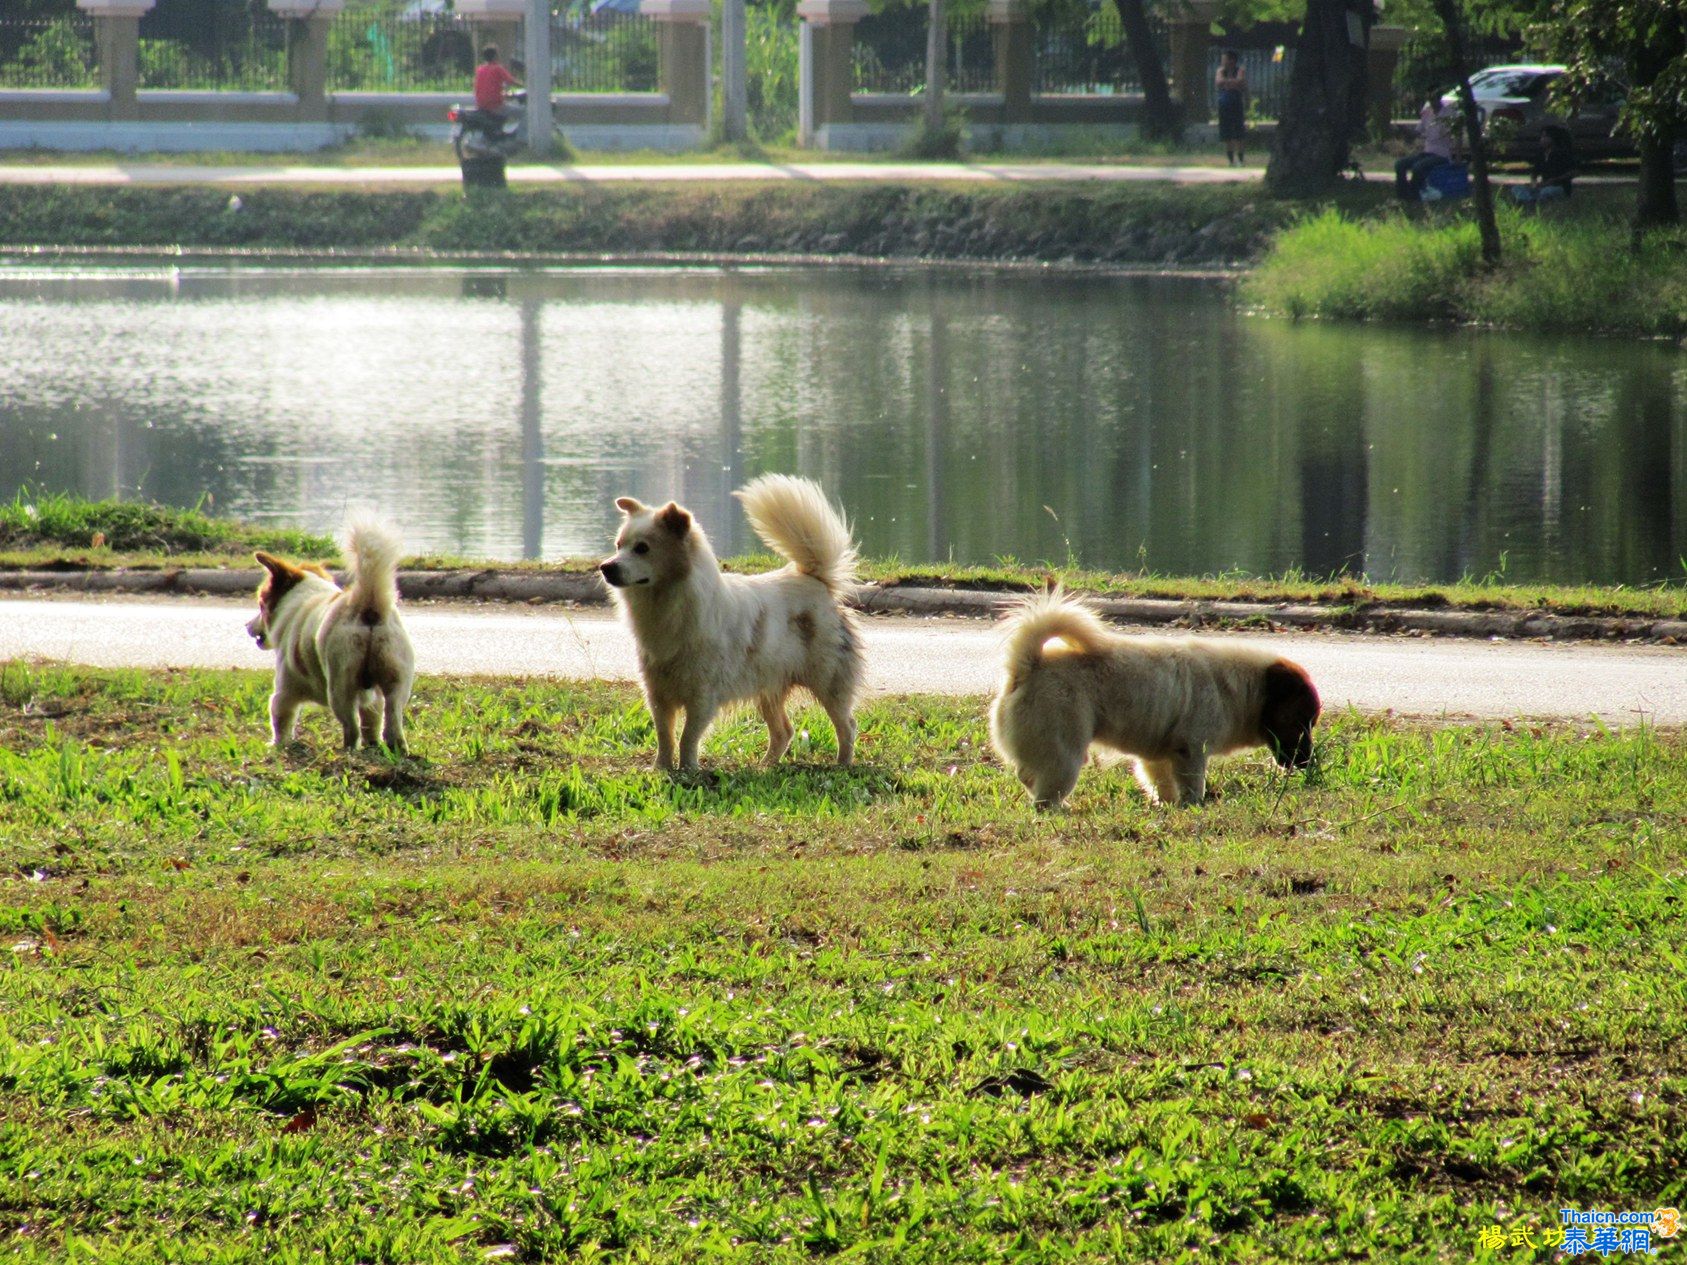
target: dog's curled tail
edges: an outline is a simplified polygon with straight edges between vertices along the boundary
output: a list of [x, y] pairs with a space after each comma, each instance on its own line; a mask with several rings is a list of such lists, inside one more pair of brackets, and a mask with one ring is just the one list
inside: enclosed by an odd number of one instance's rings
[[735, 494], [742, 502], [751, 525], [763, 542], [802, 572], [820, 581], [832, 593], [839, 594], [855, 581], [857, 553], [848, 522], [828, 500], [819, 485], [810, 480], [778, 474], [760, 476]]
[[1035, 594], [1015, 603], [1008, 616], [1006, 664], [1009, 682], [1019, 681], [1042, 661], [1044, 645], [1051, 639], [1060, 638], [1084, 652], [1100, 653], [1107, 648], [1111, 636], [1091, 609], [1057, 589]]
[[369, 624], [377, 623], [391, 615], [398, 598], [396, 574], [401, 551], [400, 539], [389, 525], [373, 517], [357, 516], [348, 522], [345, 538], [345, 551], [351, 567], [349, 590], [355, 607]]

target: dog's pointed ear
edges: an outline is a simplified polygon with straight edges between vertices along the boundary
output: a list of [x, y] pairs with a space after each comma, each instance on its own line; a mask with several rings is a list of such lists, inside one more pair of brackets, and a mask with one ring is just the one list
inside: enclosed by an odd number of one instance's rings
[[273, 574], [284, 574], [292, 568], [283, 560], [263, 551], [256, 551], [255, 556], [256, 560], [267, 570]]
[[692, 517], [685, 509], [670, 501], [657, 514], [657, 519], [660, 524], [674, 535], [682, 537], [688, 533], [692, 524]]
[[646, 507], [634, 497], [619, 497], [615, 502], [616, 507], [624, 514], [630, 516], [642, 512]]

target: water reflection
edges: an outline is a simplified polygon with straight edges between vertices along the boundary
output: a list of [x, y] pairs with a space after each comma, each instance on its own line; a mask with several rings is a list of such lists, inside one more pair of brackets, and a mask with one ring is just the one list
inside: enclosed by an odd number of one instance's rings
[[753, 546], [729, 491], [765, 469], [816, 475], [850, 508], [868, 553], [934, 560], [1046, 559], [1165, 571], [1364, 571], [1379, 578], [1443, 579], [1501, 571], [1514, 578], [1640, 582], [1681, 576], [1687, 529], [1687, 372], [1675, 348], [1453, 332], [1309, 327], [1236, 315], [1216, 288], [1186, 281], [864, 272], [279, 272], [255, 270], [104, 275], [6, 274], [0, 290], [0, 494], [26, 484], [193, 504], [209, 496], [218, 512], [332, 530], [350, 506], [375, 504], [398, 519], [414, 549], [499, 557], [553, 558], [601, 553], [615, 526], [615, 495], [690, 503], [726, 554]]

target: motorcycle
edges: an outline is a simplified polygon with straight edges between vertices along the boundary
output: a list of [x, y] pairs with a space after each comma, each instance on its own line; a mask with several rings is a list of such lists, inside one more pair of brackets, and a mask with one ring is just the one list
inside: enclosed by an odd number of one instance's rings
[[[525, 146], [525, 111], [517, 110], [508, 114], [501, 114], [453, 104], [446, 114], [452, 126], [451, 140], [465, 186], [502, 187], [507, 186], [506, 163]], [[506, 99], [515, 106], [525, 105], [525, 93], [515, 92]]]

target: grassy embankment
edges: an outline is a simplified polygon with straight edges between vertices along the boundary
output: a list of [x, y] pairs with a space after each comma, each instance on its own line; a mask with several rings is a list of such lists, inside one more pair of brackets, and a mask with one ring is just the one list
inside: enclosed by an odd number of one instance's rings
[[11, 1259], [365, 1261], [811, 1259], [848, 1251], [875, 1261], [1282, 1259], [1472, 1257], [1488, 1224], [1545, 1230], [1563, 1205], [1648, 1209], [1687, 1200], [1687, 894], [1679, 827], [1687, 812], [1687, 738], [1646, 729], [1430, 728], [1342, 715], [1325, 727], [1316, 775], [1283, 779], [1261, 758], [1221, 762], [1210, 807], [1182, 812], [1146, 808], [1122, 770], [1087, 771], [1067, 817], [1035, 818], [1014, 779], [988, 759], [976, 700], [892, 699], [864, 708], [860, 768], [835, 771], [823, 716], [802, 712], [794, 767], [759, 770], [760, 725], [741, 715], [718, 726], [705, 751], [716, 776], [683, 784], [647, 772], [650, 726], [630, 687], [422, 681], [412, 722], [417, 759], [342, 758], [314, 712], [304, 750], [278, 757], [262, 746], [266, 675], [0, 667], [0, 1200], [0, 1243]]
[[[1378, 605], [1506, 610], [1541, 609], [1567, 614], [1667, 617], [1687, 615], [1687, 588], [1679, 584], [1647, 587], [1506, 584], [1486, 579], [1436, 585], [1385, 584], [1347, 577], [1213, 575], [1192, 577], [1094, 571], [1058, 565], [1026, 565], [1013, 562], [969, 566], [868, 559], [860, 567], [864, 580], [923, 586], [1010, 590], [1038, 588], [1053, 574], [1074, 590], [1124, 597], [1275, 602], [1312, 602], [1350, 608]], [[335, 542], [302, 532], [256, 527], [146, 503], [88, 500], [59, 494], [18, 494], [11, 503], [0, 502], [0, 570], [37, 570], [249, 566], [254, 548], [339, 564]], [[484, 560], [428, 556], [409, 559], [405, 565], [420, 569], [484, 568], [589, 570], [596, 562], [582, 559], [556, 563], [489, 563]], [[727, 559], [730, 570], [767, 571], [781, 564], [770, 555]]]
[[1498, 270], [1483, 269], [1475, 222], [1463, 213], [1413, 218], [1395, 212], [1356, 219], [1326, 210], [1282, 231], [1245, 285], [1245, 295], [1266, 309], [1296, 317], [1395, 320], [1447, 320], [1562, 333], [1606, 333], [1675, 337], [1687, 336], [1687, 228], [1650, 234], [1639, 251], [1631, 249], [1630, 226], [1608, 199], [1589, 199], [1578, 193], [1575, 206], [1529, 217], [1502, 207], [1503, 257]]
[[1214, 264], [1250, 259], [1295, 212], [1248, 187], [1159, 185], [1073, 186], [746, 184], [601, 184], [489, 193], [466, 199], [455, 190], [325, 192], [275, 188], [242, 189], [239, 209], [231, 209], [229, 190], [196, 188], [0, 187], [0, 248], [37, 245], [381, 251], [392, 247], [450, 251], [564, 253], [816, 254], [983, 260], [1072, 260], [1084, 262]]

